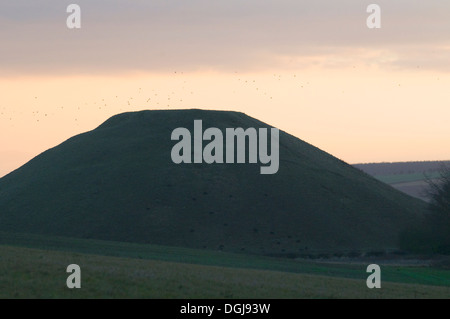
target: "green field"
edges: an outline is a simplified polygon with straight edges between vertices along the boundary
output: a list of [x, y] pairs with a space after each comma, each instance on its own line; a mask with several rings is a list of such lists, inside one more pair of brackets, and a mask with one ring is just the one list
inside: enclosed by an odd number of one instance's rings
[[[310, 261], [236, 254], [214, 251], [113, 242], [0, 233], [0, 298], [7, 298], [275, 298], [450, 298], [450, 270], [427, 267], [382, 266], [382, 288], [377, 290], [367, 289], [365, 282], [368, 275], [364, 270], [367, 265], [333, 264], [318, 263]], [[67, 266], [73, 263], [80, 265], [82, 273], [82, 289], [69, 290], [65, 285], [65, 281], [68, 275], [65, 271]]]
[[427, 191], [429, 188], [428, 178], [433, 181], [437, 181], [440, 176], [440, 172], [432, 172], [427, 174], [421, 173], [399, 174], [382, 175], [374, 176], [377, 179], [385, 183], [390, 185], [396, 189], [409, 195], [423, 200], [424, 201], [429, 202], [429, 195]]
[[424, 181], [425, 182], [427, 177], [431, 179], [439, 178], [441, 173], [437, 172], [433, 172], [428, 174], [425, 177], [424, 173], [400, 174], [395, 174], [383, 175], [373, 176], [377, 179], [385, 183], [392, 185], [392, 184], [405, 183], [420, 181]]

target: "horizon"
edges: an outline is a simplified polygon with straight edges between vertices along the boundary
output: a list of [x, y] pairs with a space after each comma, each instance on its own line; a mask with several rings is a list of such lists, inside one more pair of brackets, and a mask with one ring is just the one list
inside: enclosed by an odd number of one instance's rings
[[365, 11], [370, 2], [358, 3], [351, 1], [332, 3], [322, 0], [313, 3], [269, 0], [263, 3], [253, 0], [243, 3], [236, 1], [209, 3], [197, 0], [188, 5], [169, 0], [163, 4], [137, 1], [132, 4], [122, 0], [103, 2], [77, 1], [81, 9], [81, 29], [67, 29], [67, 4], [45, 0], [31, 4], [23, 0], [0, 4], [0, 35], [3, 47], [0, 53], [0, 159], [0, 178], [18, 168], [39, 154], [75, 135], [92, 130], [115, 114], [144, 109], [205, 109], [238, 111], [276, 127], [350, 164], [420, 161], [449, 161], [450, 128], [447, 124], [450, 112], [446, 102], [449, 98], [450, 64], [447, 58], [450, 49], [448, 11], [450, 3], [440, 0], [425, 3], [418, 1], [377, 1], [381, 8], [381, 29], [369, 29], [365, 22], [370, 14]]

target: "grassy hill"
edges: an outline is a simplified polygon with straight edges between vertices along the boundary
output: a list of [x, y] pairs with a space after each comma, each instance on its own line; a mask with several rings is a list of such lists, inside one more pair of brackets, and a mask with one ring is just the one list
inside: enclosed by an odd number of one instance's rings
[[223, 130], [229, 127], [271, 127], [242, 113], [231, 112], [190, 110], [173, 111], [146, 111], [120, 114], [111, 118], [94, 130], [74, 137], [38, 156], [17, 170], [0, 179], [0, 231], [17, 232], [143, 243], [278, 256], [295, 256], [317, 251], [333, 252], [350, 250], [393, 249], [398, 248], [398, 234], [405, 227], [418, 222], [425, 210], [425, 204], [394, 189], [307, 143], [284, 132], [280, 132], [280, 169], [275, 175], [259, 175], [260, 164], [173, 164], [170, 154], [174, 142], [170, 140], [172, 129], [184, 126], [192, 131], [194, 119], [202, 119], [204, 128], [217, 127]]

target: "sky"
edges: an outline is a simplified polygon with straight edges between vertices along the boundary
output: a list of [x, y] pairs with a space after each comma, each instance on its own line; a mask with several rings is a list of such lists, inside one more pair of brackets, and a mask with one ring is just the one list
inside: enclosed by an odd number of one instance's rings
[[[431, 160], [450, 160], [450, 88], [450, 0], [412, 0], [380, 1], [342, 0], [338, 1], [262, 0], [144, 0], [126, 0], [66, 1], [56, 0], [12, 1], [0, 0], [0, 176], [7, 174], [40, 153], [59, 144], [74, 135], [94, 129], [111, 116], [118, 113], [148, 109], [178, 109], [193, 108], [240, 111], [285, 131], [349, 163]], [[65, 11], [72, 2], [81, 8], [81, 29], [68, 29], [66, 22], [70, 14]], [[381, 28], [367, 28], [367, 6], [377, 3], [381, 9]]]

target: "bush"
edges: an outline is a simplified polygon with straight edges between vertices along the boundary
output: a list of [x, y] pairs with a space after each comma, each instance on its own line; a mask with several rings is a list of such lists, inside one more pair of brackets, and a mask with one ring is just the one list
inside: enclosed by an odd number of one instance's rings
[[347, 257], [352, 258], [357, 258], [361, 256], [361, 252], [354, 250], [356, 251], [352, 251], [347, 254]]
[[401, 249], [412, 253], [425, 254], [433, 254], [437, 253], [438, 249], [438, 242], [433, 238], [431, 230], [427, 227], [423, 226], [419, 228], [412, 228], [405, 231], [401, 233], [400, 238], [400, 245]]

